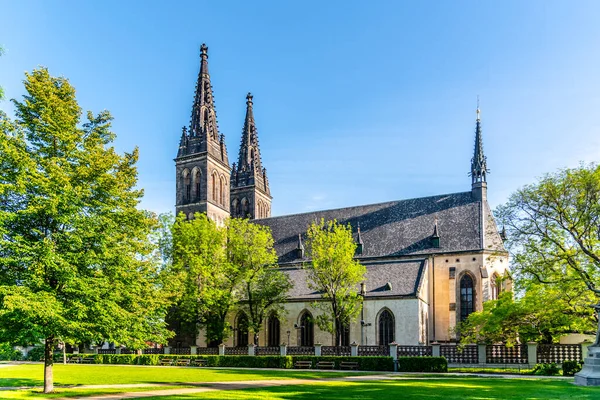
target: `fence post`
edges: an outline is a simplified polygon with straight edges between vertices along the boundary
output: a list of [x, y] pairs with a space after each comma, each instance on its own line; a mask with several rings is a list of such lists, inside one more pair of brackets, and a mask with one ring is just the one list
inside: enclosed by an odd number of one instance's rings
[[527, 344], [528, 358], [528, 363], [530, 367], [534, 367], [537, 362], [537, 348], [538, 344], [535, 342], [528, 342]]
[[[121, 354], [121, 347], [119, 346], [115, 348], [115, 354]], [[96, 352], [97, 354], [97, 350], [96, 348]]]
[[314, 346], [314, 355], [317, 356], [321, 356], [322, 354], [322, 344], [320, 343], [315, 343]]
[[94, 354], [98, 354], [99, 347], [97, 346], [95, 346], [94, 349]]
[[440, 348], [440, 344], [438, 343], [431, 343], [432, 351], [432, 356], [435, 357], [440, 357], [441, 355]]
[[485, 344], [478, 344], [478, 360], [479, 364], [486, 364], [487, 361], [486, 346]]
[[286, 356], [287, 354], [287, 345], [285, 344], [281, 344], [280, 347], [280, 356]]
[[226, 348], [225, 344], [221, 343], [220, 345], [219, 343], [219, 354], [220, 356], [224, 356], [225, 354], [225, 348]]
[[356, 342], [352, 342], [354, 343], [351, 343], [351, 356], [353, 357], [357, 357], [358, 355], [358, 346], [359, 346]]
[[397, 361], [398, 357], [397, 353], [398, 345], [396, 342], [393, 342], [389, 344], [389, 349], [390, 355], [393, 359], [394, 367], [394, 371], [397, 372], [398, 368], [398, 363]]
[[190, 346], [190, 355], [197, 355], [197, 350], [198, 346]]
[[163, 347], [164, 351], [164, 354], [171, 354], [171, 347], [169, 346], [165, 346]]

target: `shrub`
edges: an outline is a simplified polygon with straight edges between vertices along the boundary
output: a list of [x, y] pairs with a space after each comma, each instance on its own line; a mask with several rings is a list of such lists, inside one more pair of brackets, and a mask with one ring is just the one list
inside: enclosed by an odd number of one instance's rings
[[45, 351], [43, 346], [36, 346], [29, 350], [29, 351], [26, 357], [26, 360], [31, 361], [41, 361], [44, 357], [44, 351]]
[[533, 375], [548, 375], [546, 376], [558, 375], [560, 374], [560, 370], [557, 364], [555, 363], [544, 363], [540, 364], [536, 364], [536, 365], [532, 372]]
[[0, 360], [7, 361], [18, 361], [22, 360], [23, 356], [23, 353], [19, 350], [15, 349], [8, 343], [1, 343], [0, 346]]
[[398, 371], [403, 372], [448, 372], [448, 366], [446, 358], [442, 357], [398, 357]]
[[583, 366], [583, 362], [577, 361], [563, 361], [562, 366], [563, 377], [564, 376], [573, 376], [582, 369]]

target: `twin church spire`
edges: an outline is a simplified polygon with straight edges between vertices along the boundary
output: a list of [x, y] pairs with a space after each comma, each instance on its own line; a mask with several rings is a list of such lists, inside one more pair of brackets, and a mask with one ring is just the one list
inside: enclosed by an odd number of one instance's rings
[[183, 212], [189, 217], [198, 212], [206, 212], [209, 218], [222, 223], [228, 216], [255, 218], [264, 218], [270, 216], [271, 200], [266, 171], [262, 166], [256, 126], [253, 113], [253, 97], [249, 92], [246, 98], [247, 107], [238, 161], [230, 168], [224, 136], [219, 131], [213, 93], [208, 66], [208, 47], [203, 43], [200, 49], [200, 68], [197, 80], [189, 127], [183, 127], [176, 161], [177, 175], [177, 213]]

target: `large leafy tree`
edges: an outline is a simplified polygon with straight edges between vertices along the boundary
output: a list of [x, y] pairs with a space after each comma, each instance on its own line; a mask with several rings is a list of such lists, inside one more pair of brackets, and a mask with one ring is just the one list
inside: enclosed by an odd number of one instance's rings
[[273, 245], [273, 239], [269, 228], [264, 226], [252, 223], [245, 219], [229, 219], [228, 224], [228, 233], [227, 250], [229, 262], [234, 266], [236, 270], [241, 271], [239, 286], [239, 296], [240, 308], [246, 312], [248, 317], [248, 328], [254, 339], [254, 344], [258, 345], [258, 335], [268, 314], [274, 313], [280, 317], [284, 312], [283, 303], [287, 300], [288, 292], [292, 285], [288, 276], [275, 265], [277, 258]]
[[309, 228], [307, 234], [307, 241], [308, 253], [311, 263], [306, 266], [308, 283], [309, 287], [321, 293], [324, 301], [315, 302], [315, 307], [320, 309], [324, 312], [316, 317], [317, 325], [334, 336], [336, 345], [341, 345], [342, 331], [347, 326], [357, 317], [360, 310], [362, 300], [358, 291], [359, 284], [365, 279], [366, 268], [354, 259], [356, 244], [353, 238], [350, 226], [345, 226], [333, 221], [327, 221], [321, 220], [320, 223], [313, 223]]
[[151, 215], [137, 208], [143, 192], [136, 189], [138, 151], [119, 155], [112, 146], [115, 135], [110, 129], [111, 117], [107, 110], [94, 115], [89, 111], [84, 121], [73, 88], [66, 79], [53, 77], [43, 68], [26, 74], [25, 85], [27, 93], [21, 101], [13, 100], [16, 111], [16, 121], [11, 121], [4, 115], [0, 115], [0, 339], [21, 344], [45, 341], [44, 392], [53, 391], [53, 350], [58, 340], [70, 342], [98, 342], [106, 340], [138, 348], [145, 347], [145, 341], [164, 342], [168, 334], [164, 321], [167, 303], [163, 296], [156, 266], [151, 256], [152, 248], [150, 236], [156, 222]]
[[[512, 264], [516, 274], [523, 278], [564, 291], [564, 286], [578, 289], [585, 287], [589, 293], [577, 296], [578, 303], [597, 302], [600, 294], [600, 168], [596, 163], [572, 169], [566, 169], [545, 176], [536, 183], [525, 187], [512, 194], [506, 204], [498, 208], [497, 214], [502, 224], [507, 228], [508, 238], [507, 244], [512, 254]], [[596, 340], [596, 345], [600, 345], [600, 331]]]
[[178, 215], [172, 231], [173, 251], [173, 264], [172, 275], [174, 280], [181, 282], [181, 296], [170, 318], [187, 335], [197, 335], [199, 327], [205, 327], [207, 340], [212, 343], [221, 343], [231, 334], [231, 327], [227, 322], [227, 315], [238, 307], [248, 313], [248, 328], [256, 337], [262, 326], [266, 313], [272, 311], [281, 312], [280, 303], [285, 300], [286, 293], [291, 285], [287, 277], [278, 270], [272, 268], [276, 260], [272, 237], [268, 228], [254, 224], [242, 219], [229, 219], [225, 227], [219, 227], [203, 213], [197, 213], [190, 221], [182, 214]]

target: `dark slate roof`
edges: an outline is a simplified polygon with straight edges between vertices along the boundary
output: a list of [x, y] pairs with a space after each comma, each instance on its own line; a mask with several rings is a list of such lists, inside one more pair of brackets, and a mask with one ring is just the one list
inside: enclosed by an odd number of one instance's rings
[[[381, 297], [415, 297], [421, 286], [427, 264], [426, 259], [419, 259], [415, 260], [370, 262], [363, 263], [367, 270], [365, 278], [366, 288], [366, 298]], [[284, 267], [280, 269], [289, 276], [294, 285], [288, 293], [290, 300], [312, 300], [320, 298], [320, 293], [308, 288], [307, 279], [307, 270], [300, 267]], [[391, 289], [386, 288], [388, 283], [391, 284]], [[357, 286], [357, 290], [361, 289]]]
[[[335, 219], [342, 224], [351, 224], [355, 237], [359, 223], [364, 244], [361, 258], [376, 257], [395, 257], [411, 255], [425, 255], [439, 253], [483, 250], [506, 251], [503, 245], [487, 202], [481, 202], [473, 198], [470, 192], [457, 193], [330, 210], [320, 211], [255, 220], [254, 222], [271, 227], [280, 264], [300, 261], [297, 257], [298, 234], [305, 235], [308, 226], [314, 221]], [[438, 231], [440, 238], [440, 248], [433, 247], [431, 237], [436, 216], [438, 220]], [[485, 229], [482, 235], [481, 226], [482, 217], [485, 222]]]

